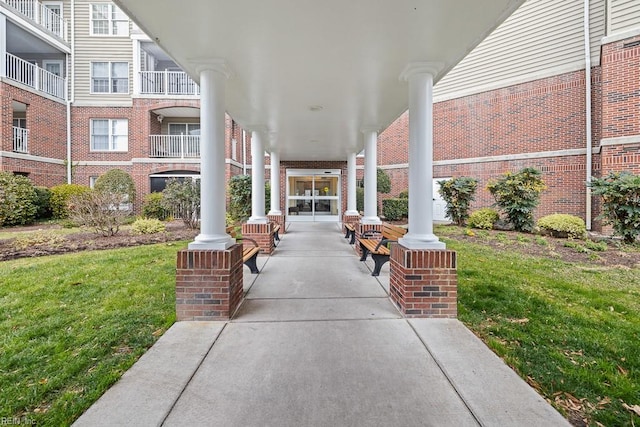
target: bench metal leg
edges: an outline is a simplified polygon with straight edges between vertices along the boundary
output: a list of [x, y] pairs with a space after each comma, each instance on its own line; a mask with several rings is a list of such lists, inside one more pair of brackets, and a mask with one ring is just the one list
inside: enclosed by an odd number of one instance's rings
[[372, 276], [379, 276], [382, 267], [388, 260], [389, 262], [390, 257], [389, 255], [373, 254], [372, 255], [372, 259], [374, 260], [375, 264], [374, 269], [372, 273]]
[[369, 252], [369, 250], [361, 243], [360, 242], [360, 246], [362, 253], [362, 257], [361, 255], [360, 261], [366, 261], [367, 256]]
[[354, 231], [350, 231], [351, 237], [350, 242], [348, 242], [352, 245], [355, 244], [355, 229]]
[[351, 231], [347, 228], [345, 227], [346, 232], [344, 237], [347, 238], [350, 236]]
[[255, 255], [250, 258], [246, 261], [244, 263], [250, 270], [252, 274], [258, 274], [259, 272], [258, 268], [257, 267], [257, 252]]

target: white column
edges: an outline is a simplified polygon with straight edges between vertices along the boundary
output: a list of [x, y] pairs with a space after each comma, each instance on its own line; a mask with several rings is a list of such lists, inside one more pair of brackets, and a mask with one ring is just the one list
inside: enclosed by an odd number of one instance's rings
[[247, 222], [254, 224], [264, 224], [268, 223], [268, 219], [265, 215], [265, 167], [264, 156], [265, 158], [264, 145], [260, 131], [253, 130], [251, 138], [252, 175], [252, 212], [251, 216]]
[[225, 163], [225, 86], [228, 75], [223, 66], [207, 66], [200, 70], [201, 109], [200, 132], [201, 172], [201, 214], [200, 233], [193, 242], [188, 245], [189, 249], [202, 249], [223, 250], [233, 245], [236, 241], [226, 234], [225, 214], [226, 196]]
[[377, 214], [377, 132], [373, 130], [363, 130], [364, 134], [365, 150], [364, 181], [364, 216], [360, 221], [364, 224], [380, 224], [381, 221]]
[[408, 233], [402, 238], [398, 242], [409, 249], [445, 249], [446, 245], [433, 234], [433, 86], [433, 79], [437, 72], [437, 64], [425, 63], [417, 63], [408, 65], [401, 77], [409, 82], [409, 216]]
[[357, 183], [356, 176], [356, 153], [350, 153], [347, 159], [347, 209], [345, 213], [346, 216], [356, 216], [360, 214], [357, 210], [356, 193], [356, 187]]
[[270, 169], [271, 189], [271, 198], [269, 215], [281, 215], [282, 213], [280, 203], [280, 166], [279, 153], [275, 152], [270, 153], [271, 164], [270, 162], [271, 171]]

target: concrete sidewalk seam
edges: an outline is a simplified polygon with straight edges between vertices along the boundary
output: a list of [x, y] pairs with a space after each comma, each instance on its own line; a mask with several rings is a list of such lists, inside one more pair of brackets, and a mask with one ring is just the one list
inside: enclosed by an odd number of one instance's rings
[[170, 416], [176, 405], [180, 400], [185, 391], [202, 365], [209, 355], [214, 346], [228, 325], [228, 321], [220, 330], [217, 335], [200, 361], [188, 379], [183, 388], [179, 394], [176, 398], [171, 406], [168, 410], [160, 423], [160, 426], [164, 426], [165, 423], [169, 416]]

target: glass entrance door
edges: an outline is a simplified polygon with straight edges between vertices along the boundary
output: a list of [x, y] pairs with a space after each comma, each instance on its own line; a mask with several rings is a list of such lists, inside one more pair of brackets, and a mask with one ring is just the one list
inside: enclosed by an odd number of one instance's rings
[[339, 217], [340, 201], [339, 186], [340, 180], [339, 170], [334, 173], [325, 173], [328, 171], [308, 171], [295, 173], [288, 171], [288, 178], [287, 185], [288, 189], [287, 206], [287, 221], [338, 221]]

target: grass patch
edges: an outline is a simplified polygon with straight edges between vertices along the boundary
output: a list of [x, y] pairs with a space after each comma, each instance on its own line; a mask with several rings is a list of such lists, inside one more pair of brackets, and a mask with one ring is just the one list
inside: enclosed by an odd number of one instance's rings
[[13, 230], [10, 228], [4, 229], [0, 229], [0, 240], [10, 239], [17, 238], [29, 238], [27, 237], [45, 233], [61, 237], [64, 236], [82, 231], [82, 229], [75, 227], [77, 228], [53, 228], [35, 229], [27, 231], [23, 230], [19, 231]]
[[5, 417], [26, 417], [43, 426], [69, 425], [85, 410], [137, 360], [175, 320], [175, 254], [184, 244], [170, 243], [157, 245], [0, 262], [2, 282], [0, 289], [0, 416]]
[[513, 252], [498, 252], [485, 246], [447, 241], [448, 247], [458, 252], [459, 318], [534, 387], [572, 420], [587, 419], [591, 425], [638, 425], [640, 418], [624, 407], [640, 404], [640, 354], [637, 349], [640, 338], [640, 269], [631, 269], [581, 266], [552, 259], [533, 257]]

